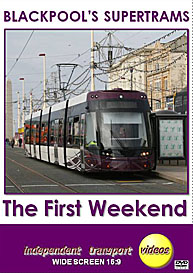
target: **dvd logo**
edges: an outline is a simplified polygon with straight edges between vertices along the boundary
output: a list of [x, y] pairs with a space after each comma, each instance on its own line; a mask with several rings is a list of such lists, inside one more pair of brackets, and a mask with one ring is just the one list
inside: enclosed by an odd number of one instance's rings
[[169, 239], [163, 235], [161, 234], [151, 234], [147, 236], [141, 241], [139, 248], [139, 255], [143, 263], [152, 268], [161, 268], [165, 266], [169, 263], [173, 256], [173, 247]]
[[141, 253], [142, 255], [147, 254], [151, 254], [149, 255], [154, 254], [166, 254], [166, 255], [170, 253], [170, 249], [169, 247], [163, 248], [165, 247], [155, 247], [155, 245], [154, 245], [151, 247], [150, 248], [148, 244], [147, 247], [143, 248], [142, 246], [141, 250]]
[[189, 261], [187, 260], [175, 260], [174, 263], [174, 268], [177, 270], [188, 270], [189, 268]]

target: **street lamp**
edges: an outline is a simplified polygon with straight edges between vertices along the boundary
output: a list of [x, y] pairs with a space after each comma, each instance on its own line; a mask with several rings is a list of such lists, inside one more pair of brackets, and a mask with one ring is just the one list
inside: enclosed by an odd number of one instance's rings
[[133, 67], [130, 67], [131, 79], [131, 92], [133, 89]]
[[175, 111], [175, 100], [177, 92], [177, 90], [174, 90], [173, 93], [173, 111]]
[[20, 93], [18, 90], [17, 95], [17, 108], [18, 122], [18, 131], [19, 133], [20, 125]]
[[91, 30], [91, 68], [90, 66], [91, 70], [90, 69], [91, 73], [91, 91], [95, 91], [95, 83], [94, 70], [95, 66], [94, 59], [94, 32], [95, 31]]
[[150, 87], [151, 97], [151, 109], [153, 112], [153, 103], [152, 90], [152, 86]]
[[33, 111], [33, 106], [32, 95], [32, 91], [31, 89], [30, 96], [30, 115], [31, 115]]
[[46, 104], [46, 54], [44, 53], [39, 54], [40, 57], [43, 57], [43, 109], [45, 109], [47, 105]]
[[22, 127], [24, 127], [25, 119], [25, 109], [26, 111], [25, 106], [25, 82], [24, 78], [19, 78], [20, 81], [22, 81]]

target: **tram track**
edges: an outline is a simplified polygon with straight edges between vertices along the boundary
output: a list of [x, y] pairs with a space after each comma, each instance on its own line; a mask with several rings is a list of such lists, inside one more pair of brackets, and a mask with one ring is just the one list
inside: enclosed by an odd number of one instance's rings
[[[37, 175], [42, 178], [68, 191], [71, 191], [67, 193], [78, 193], [78, 191], [72, 189], [72, 188], [62, 184], [62, 183], [59, 182], [54, 180], [53, 179], [48, 177], [47, 175], [41, 174], [41, 173], [30, 168], [12, 159], [8, 157], [5, 158], [9, 160], [13, 163], [23, 168], [32, 173]], [[6, 174], [6, 176], [8, 179], [20, 192], [25, 193], [25, 192], [21, 186], [19, 186], [15, 180]]]
[[184, 193], [186, 189], [183, 185], [176, 183], [164, 178], [159, 177], [153, 173], [134, 173], [132, 174], [111, 172], [107, 173], [87, 173], [83, 175], [79, 172], [68, 169], [52, 164], [34, 159], [26, 159], [21, 150], [16, 150], [7, 149], [6, 157], [7, 161], [6, 166], [6, 193], [10, 194], [14, 193], [37, 194], [37, 193], [44, 194], [97, 194], [140, 194], [163, 193], [168, 193], [173, 192], [180, 193]]
[[24, 193], [26, 192], [22, 189], [23, 188], [19, 186], [13, 179], [14, 178], [12, 178], [8, 175], [6, 173], [6, 177], [14, 186], [15, 187], [20, 191], [18, 192]]
[[[60, 187], [71, 192], [68, 193], [80, 193], [80, 192], [71, 188], [70, 186], [64, 185], [63, 184], [59, 182], [54, 180], [46, 175], [39, 173], [39, 172], [32, 169], [16, 161], [15, 160], [8, 157], [5, 158], [9, 160], [13, 163], [25, 169], [30, 172], [35, 174], [50, 182], [51, 182]], [[26, 184], [24, 188], [23, 184], [22, 186], [18, 185], [16, 181], [13, 178], [6, 174], [6, 176], [11, 183], [22, 193], [26, 193], [27, 192], [23, 189], [26, 188], [27, 188], [27, 186]], [[125, 182], [124, 185], [117, 181], [110, 180], [111, 185], [122, 187], [126, 187], [131, 188], [129, 187], [133, 185], [127, 185]], [[135, 190], [132, 186], [132, 191], [138, 193], [145, 193], [145, 191], [137, 190]], [[72, 187], [74, 187], [79, 186], [75, 184], [74, 183]], [[103, 180], [102, 182], [104, 182]]]

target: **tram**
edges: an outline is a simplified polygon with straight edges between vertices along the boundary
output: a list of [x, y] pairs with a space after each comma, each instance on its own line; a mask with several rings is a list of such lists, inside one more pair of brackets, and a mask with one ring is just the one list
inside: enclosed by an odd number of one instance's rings
[[142, 92], [117, 89], [114, 90], [96, 91], [85, 93], [54, 105], [43, 110], [36, 112], [31, 115], [26, 117], [25, 124], [25, 152], [27, 156], [83, 172], [104, 172], [108, 171], [131, 172], [145, 171], [152, 170], [155, 166], [155, 152], [153, 146], [152, 128], [150, 118], [151, 113], [146, 94]]

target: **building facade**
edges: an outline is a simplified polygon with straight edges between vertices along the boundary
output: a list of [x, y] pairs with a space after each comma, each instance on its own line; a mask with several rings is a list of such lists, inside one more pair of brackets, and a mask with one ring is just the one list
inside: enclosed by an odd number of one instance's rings
[[154, 111], [162, 109], [173, 109], [173, 104], [176, 93], [181, 91], [183, 88], [187, 87], [187, 37], [184, 35], [167, 43], [161, 43], [158, 41], [154, 44], [136, 51], [129, 54], [111, 68], [109, 78], [109, 89], [120, 88], [128, 90], [135, 90], [142, 91], [146, 93], [151, 106]]
[[180, 91], [187, 86], [187, 40], [185, 35], [168, 43], [161, 43], [159, 42], [155, 43], [154, 47], [151, 53], [147, 58], [147, 71], [146, 75], [147, 83], [147, 87], [146, 92], [151, 105], [153, 110], [168, 109], [173, 110], [173, 104], [176, 93]]
[[113, 65], [110, 71], [109, 76], [109, 82], [108, 89], [121, 88], [125, 90], [131, 90], [146, 91], [146, 79], [147, 61], [146, 63], [147, 58], [151, 51], [151, 49], [149, 48], [143, 48], [134, 52], [130, 53], [125, 57], [118, 63]]

